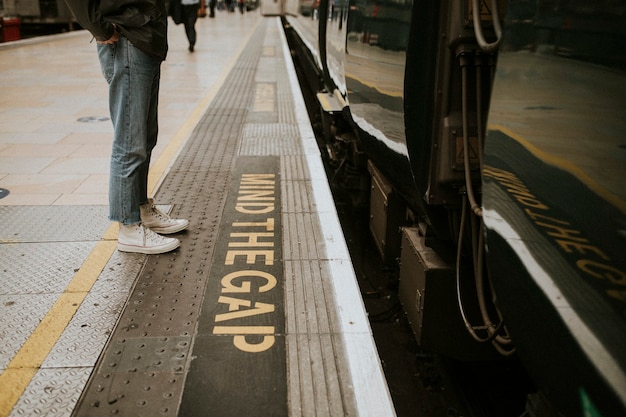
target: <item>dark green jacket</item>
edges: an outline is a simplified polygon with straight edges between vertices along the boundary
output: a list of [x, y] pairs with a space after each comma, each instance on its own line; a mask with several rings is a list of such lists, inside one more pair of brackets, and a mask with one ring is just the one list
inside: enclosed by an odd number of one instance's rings
[[134, 46], [147, 53], [158, 57], [164, 60], [167, 53], [167, 16], [165, 0], [65, 0], [79, 24], [93, 35], [97, 41], [104, 41], [110, 38], [114, 32], [114, 25], [117, 26], [118, 32], [129, 40]]

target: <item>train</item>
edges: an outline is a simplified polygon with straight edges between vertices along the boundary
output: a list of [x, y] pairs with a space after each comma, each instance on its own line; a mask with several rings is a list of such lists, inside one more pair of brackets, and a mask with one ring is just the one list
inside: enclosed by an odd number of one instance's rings
[[80, 29], [64, 0], [0, 0], [0, 43], [13, 41], [40, 36], [61, 33]]
[[382, 260], [399, 268], [398, 296], [420, 348], [461, 361], [520, 361], [533, 384], [525, 403], [524, 415], [535, 417], [626, 416], [626, 106], [626, 3], [615, 0], [275, 0], [261, 3], [261, 13], [281, 15], [305, 82], [316, 96], [319, 109], [320, 150], [336, 170], [348, 172], [354, 183], [353, 201], [369, 207], [369, 230]]
[[64, 0], [2, 0], [0, 3], [0, 16], [12, 17], [19, 18], [23, 23], [34, 24], [51, 24], [65, 26], [67, 30], [72, 30], [75, 26], [75, 21], [71, 13]]

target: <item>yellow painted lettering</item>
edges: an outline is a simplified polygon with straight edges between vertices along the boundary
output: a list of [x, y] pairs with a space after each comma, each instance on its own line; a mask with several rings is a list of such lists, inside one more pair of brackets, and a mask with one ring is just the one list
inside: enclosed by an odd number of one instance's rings
[[274, 211], [275, 207], [273, 203], [236, 203], [235, 210], [243, 214], [264, 214], [269, 213]]
[[236, 233], [231, 233], [230, 236], [232, 238], [247, 238], [246, 240], [238, 242], [229, 242], [228, 247], [273, 247], [274, 245], [273, 240], [269, 241], [259, 241], [259, 238], [266, 237], [274, 238], [274, 234], [270, 232], [254, 233], [256, 232], [240, 232]]
[[[230, 273], [223, 277], [221, 281], [223, 288], [222, 293], [251, 293], [251, 283], [252, 279], [260, 279], [266, 282], [258, 288], [258, 292], [265, 292], [274, 288], [277, 284], [277, 280], [273, 275], [266, 272], [253, 270], [243, 270]], [[247, 278], [246, 280], [242, 280], [239, 286], [233, 283], [236, 278]]]
[[581, 254], [585, 255], [592, 252], [598, 255], [605, 260], [609, 260], [609, 257], [599, 248], [595, 246], [581, 243], [564, 240], [556, 239], [556, 241], [566, 252], [571, 253], [575, 251]]
[[232, 223], [233, 227], [261, 227], [265, 229], [267, 231], [274, 231], [275, 225], [275, 219], [273, 218], [268, 218], [266, 222], [236, 222]]
[[228, 310], [231, 311], [235, 311], [240, 310], [240, 307], [250, 307], [251, 305], [251, 301], [249, 300], [244, 300], [231, 297], [228, 297], [220, 296], [218, 300], [218, 302], [223, 304], [227, 304], [229, 305]]
[[271, 190], [275, 189], [275, 182], [273, 181], [268, 181], [267, 184], [269, 185], [246, 185], [242, 184], [239, 188], [239, 189], [248, 190], [252, 189], [257, 190]]
[[580, 235], [580, 231], [566, 228], [562, 227], [552, 224], [541, 222], [536, 222], [537, 225], [549, 230], [547, 233], [549, 235], [556, 238], [560, 238], [575, 242], [581, 242], [585, 243], [589, 241], [585, 238], [579, 237], [576, 235]]
[[549, 221], [549, 222], [563, 225], [570, 225], [570, 223], [566, 221], [558, 219], [537, 213], [533, 212], [532, 210], [527, 208], [525, 211], [529, 217], [536, 221], [538, 220], [542, 220]]
[[274, 326], [215, 326], [213, 330], [213, 334], [228, 335], [248, 334], [253, 335], [274, 334], [275, 330]]
[[254, 189], [255, 190], [240, 190], [237, 199], [238, 202], [243, 201], [274, 201], [275, 199], [274, 194], [274, 190], [267, 191]]
[[[215, 326], [213, 330], [213, 334], [222, 335], [234, 335], [233, 342], [234, 346], [243, 351], [252, 353], [256, 353], [264, 351], [272, 347], [276, 341], [274, 336], [275, 330], [274, 326]], [[248, 335], [256, 335], [256, 338], [262, 336], [261, 342], [256, 343], [250, 343], [246, 337]]]
[[257, 353], [268, 350], [274, 345], [275, 341], [275, 335], [264, 335], [260, 343], [249, 343], [247, 340], [245, 335], [236, 335], [233, 339], [233, 345], [242, 351], [252, 353]]
[[583, 271], [596, 278], [605, 279], [612, 283], [622, 285], [626, 285], [626, 273], [612, 266], [604, 264], [592, 260], [582, 259], [577, 262], [577, 266]]
[[517, 195], [514, 192], [513, 195], [519, 202], [528, 207], [532, 207], [537, 209], [548, 210], [549, 208], [548, 206], [542, 203], [535, 197], [534, 196], [530, 197], [523, 196]]
[[501, 181], [505, 180], [514, 181], [518, 180], [516, 176], [510, 172], [506, 171], [493, 167], [485, 166], [483, 170], [483, 174], [488, 177], [490, 177]]
[[607, 294], [613, 298], [626, 303], [626, 291], [613, 290], [609, 290], [608, 292], [607, 290]]
[[252, 185], [274, 184], [275, 174], [243, 174], [242, 177], [241, 184]]
[[256, 262], [256, 258], [260, 257], [264, 258], [264, 265], [273, 265], [274, 251], [272, 250], [229, 250], [226, 255], [225, 262], [226, 265], [234, 265], [236, 256], [242, 256], [246, 258], [246, 264], [253, 264]]
[[[230, 312], [227, 313], [217, 314], [215, 320], [216, 322], [220, 322], [228, 320], [259, 315], [273, 312], [275, 308], [273, 304], [268, 304], [259, 302], [255, 302], [253, 307], [247, 309], [234, 311], [229, 307]], [[239, 300], [229, 297], [221, 296], [217, 302], [224, 303], [230, 303], [234, 301], [234, 300], [241, 301], [241, 304], [236, 305], [244, 305], [245, 300]], [[229, 299], [227, 300], [221, 300], [223, 299]], [[248, 300], [248, 306], [250, 303]]]

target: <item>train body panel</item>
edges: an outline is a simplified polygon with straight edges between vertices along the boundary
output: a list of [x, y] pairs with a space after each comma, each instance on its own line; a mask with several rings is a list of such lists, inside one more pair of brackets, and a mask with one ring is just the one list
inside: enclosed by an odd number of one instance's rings
[[[404, 35], [410, 22], [412, 1], [394, 2], [365, 0], [351, 3], [346, 17], [343, 7], [338, 14], [344, 21], [332, 17], [331, 22], [340, 22], [343, 30], [335, 29], [339, 24], [329, 25], [329, 32], [338, 34], [326, 41], [329, 51], [336, 50], [338, 54], [344, 52], [346, 96], [353, 122], [358, 126], [363, 148], [381, 171], [395, 186], [405, 200], [417, 205], [421, 198], [416, 193], [410, 167], [404, 125], [404, 82], [408, 36]], [[346, 44], [344, 50], [330, 47], [336, 45]]]
[[[417, 337], [428, 347], [448, 355], [484, 359], [483, 350], [466, 349], [467, 339], [483, 340], [482, 346], [519, 358], [552, 409], [528, 410], [530, 416], [626, 416], [626, 146], [623, 139], [626, 132], [626, 9], [618, 2], [509, 0], [496, 2], [446, 1], [321, 0], [310, 14], [286, 17], [312, 54], [322, 90], [342, 96], [345, 107], [341, 113], [358, 135], [358, 152], [365, 153], [374, 190], [381, 190], [381, 197], [372, 197], [372, 218], [388, 210], [388, 203], [399, 196], [406, 209], [394, 208], [382, 227], [370, 227], [373, 233], [388, 236], [388, 227], [406, 226], [402, 257], [412, 250], [420, 253], [414, 266], [401, 265], [400, 296]], [[433, 249], [444, 266], [433, 270], [425, 260]], [[478, 300], [469, 300], [466, 292], [475, 286]], [[384, 257], [384, 238], [374, 236]]]
[[390, 181], [394, 183], [396, 191], [415, 209], [423, 211], [422, 196], [417, 193], [411, 170], [404, 126], [404, 85], [408, 39], [413, 1], [394, 2], [375, 0], [352, 2], [345, 0], [322, 0], [320, 14], [326, 18], [320, 25], [320, 49], [326, 58], [320, 67], [324, 77], [326, 89], [340, 95], [347, 106], [343, 114], [355, 127], [359, 137], [359, 146]]
[[[310, 53], [316, 68], [322, 68], [322, 63], [320, 54], [318, 32], [319, 21], [317, 8], [314, 8], [299, 0], [288, 0], [285, 5], [286, 14], [285, 18], [298, 35]], [[312, 4], [312, 0], [308, 3]]]
[[504, 314], [520, 355], [535, 380], [563, 407], [564, 415], [583, 416], [581, 404], [591, 404], [603, 416], [626, 415], [626, 240], [624, 230], [626, 222], [626, 155], [624, 143], [626, 128], [626, 64], [623, 7], [607, 2], [573, 2], [564, 7], [548, 1], [532, 4], [511, 0], [505, 24], [504, 42], [500, 49], [485, 147], [483, 202], [491, 276]]

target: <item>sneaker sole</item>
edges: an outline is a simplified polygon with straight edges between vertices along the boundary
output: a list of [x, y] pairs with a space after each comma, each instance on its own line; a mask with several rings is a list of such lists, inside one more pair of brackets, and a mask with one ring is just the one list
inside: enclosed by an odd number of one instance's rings
[[184, 224], [167, 227], [154, 227], [147, 225], [149, 224], [144, 223], [144, 226], [148, 228], [154, 232], [160, 234], [171, 234], [179, 232], [188, 228], [189, 224], [189, 222], [184, 223]]
[[118, 242], [117, 249], [122, 252], [147, 254], [149, 255], [156, 254], [160, 254], [169, 252], [179, 247], [181, 242], [177, 240], [165, 245], [151, 247], [147, 247], [132, 245], [123, 244]]

